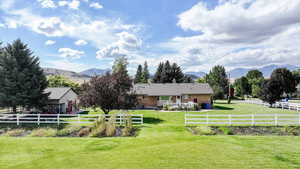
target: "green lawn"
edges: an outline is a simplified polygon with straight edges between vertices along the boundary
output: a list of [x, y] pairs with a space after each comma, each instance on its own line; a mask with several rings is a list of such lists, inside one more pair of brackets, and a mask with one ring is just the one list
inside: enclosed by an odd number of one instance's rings
[[[185, 112], [161, 112], [146, 110], [144, 111], [137, 111], [134, 113], [143, 113], [145, 117], [145, 124], [141, 129], [137, 137], [125, 138], [34, 138], [27, 137], [21, 138], [16, 138], [0, 137], [0, 168], [48, 168], [63, 169], [70, 168], [74, 169], [81, 168], [87, 169], [104, 168], [151, 168], [155, 169], [160, 168], [299, 168], [300, 164], [300, 137], [272, 136], [196, 136], [187, 131], [184, 126], [184, 116]], [[233, 113], [237, 114], [248, 113], [278, 113], [297, 112], [292, 111], [266, 108], [258, 105], [240, 104], [235, 104], [229, 105], [220, 103], [215, 105], [220, 108], [206, 113]]]

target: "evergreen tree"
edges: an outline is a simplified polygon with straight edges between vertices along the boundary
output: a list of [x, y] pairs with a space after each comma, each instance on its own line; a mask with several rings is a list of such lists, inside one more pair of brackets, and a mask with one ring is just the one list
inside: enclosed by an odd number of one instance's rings
[[135, 76], [134, 83], [142, 83], [143, 81], [142, 76], [143, 78], [143, 74], [142, 70], [143, 72], [142, 68], [143, 70], [142, 65], [138, 65], [137, 71]]
[[150, 74], [148, 69], [148, 65], [146, 61], [145, 61], [143, 70], [142, 75], [142, 83], [148, 83], [149, 77], [150, 79]]
[[166, 61], [163, 67], [161, 78], [161, 83], [172, 83], [173, 81], [172, 77], [171, 76], [172, 69], [169, 61]]
[[39, 61], [38, 57], [33, 56], [32, 51], [24, 44], [19, 40], [17, 40], [12, 43], [14, 44], [9, 44], [5, 47], [1, 53], [0, 58], [0, 105], [7, 107], [12, 107], [15, 114], [16, 112], [16, 107], [21, 106], [27, 108], [43, 108], [48, 100], [49, 93], [44, 93], [44, 91], [48, 85], [47, 80], [42, 70], [39, 65]]
[[112, 70], [113, 74], [120, 72], [122, 72], [128, 74], [127, 68], [128, 64], [127, 58], [125, 56], [121, 56], [117, 58], [116, 58], [113, 65]]
[[170, 79], [173, 79], [171, 80], [175, 79], [177, 83], [187, 82], [192, 79], [189, 79], [189, 77], [185, 77], [185, 76], [182, 71], [180, 67], [175, 63], [174, 62], [171, 68]]
[[153, 81], [155, 83], [162, 83], [162, 72], [164, 67], [164, 63], [159, 63], [158, 67], [154, 76]]

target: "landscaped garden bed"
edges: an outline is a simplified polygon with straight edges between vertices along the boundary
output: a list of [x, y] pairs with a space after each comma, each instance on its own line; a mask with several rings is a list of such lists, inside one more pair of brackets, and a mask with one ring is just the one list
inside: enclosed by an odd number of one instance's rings
[[187, 129], [191, 132], [196, 135], [246, 135], [265, 136], [269, 135], [284, 136], [300, 136], [300, 126], [199, 126], [197, 127], [188, 127]]
[[94, 125], [89, 126], [67, 125], [59, 125], [61, 126], [53, 125], [42, 125], [38, 127], [36, 125], [32, 125], [26, 124], [18, 126], [10, 124], [0, 126], [0, 136], [23, 137], [27, 136], [32, 137], [111, 137], [132, 136], [136, 136], [138, 129], [136, 126], [132, 126], [132, 121], [129, 119], [125, 120], [124, 125], [116, 125], [116, 119], [113, 115], [112, 117], [108, 119], [101, 117], [95, 121]]

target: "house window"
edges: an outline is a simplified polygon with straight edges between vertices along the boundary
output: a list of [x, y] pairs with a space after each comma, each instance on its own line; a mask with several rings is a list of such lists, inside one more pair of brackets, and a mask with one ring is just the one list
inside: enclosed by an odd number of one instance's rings
[[198, 102], [197, 98], [194, 98], [193, 101], [194, 103], [198, 103]]

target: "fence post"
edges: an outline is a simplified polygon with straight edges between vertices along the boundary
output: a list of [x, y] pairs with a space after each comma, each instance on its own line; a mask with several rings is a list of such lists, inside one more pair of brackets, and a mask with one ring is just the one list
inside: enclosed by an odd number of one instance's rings
[[231, 127], [232, 123], [231, 114], [228, 115], [229, 124]]
[[275, 126], [279, 125], [278, 124], [278, 117], [276, 113], [275, 115]]
[[300, 112], [299, 114], [299, 126], [300, 124]]
[[256, 125], [255, 124], [254, 114], [252, 114], [252, 126]]
[[38, 125], [40, 125], [40, 114], [38, 114]]
[[141, 124], [143, 124], [143, 114], [141, 114]]
[[80, 124], [80, 115], [79, 113], [77, 118], [79, 119], [77, 119], [79, 124]]
[[57, 125], [61, 124], [60, 123], [60, 114], [57, 114]]
[[17, 125], [19, 125], [19, 114], [17, 114]]
[[209, 122], [208, 113], [206, 116], [206, 122], [208, 126]]

